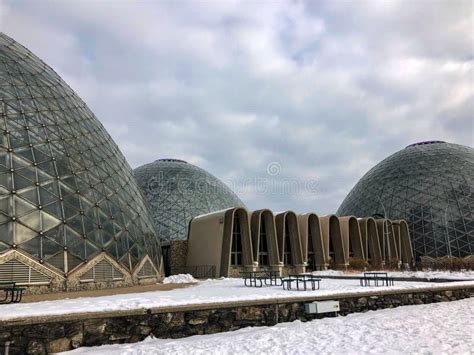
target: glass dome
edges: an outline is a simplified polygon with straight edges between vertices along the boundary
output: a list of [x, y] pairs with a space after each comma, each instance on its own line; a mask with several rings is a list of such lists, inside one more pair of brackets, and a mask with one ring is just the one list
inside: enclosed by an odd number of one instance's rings
[[134, 172], [137, 182], [148, 200], [157, 231], [162, 241], [181, 240], [187, 240], [188, 224], [193, 217], [204, 214], [221, 210], [226, 208], [244, 206], [242, 202], [225, 184], [209, 173], [198, 167], [181, 160], [173, 159], [162, 159], [136, 168]]
[[143, 198], [134, 180], [132, 172], [123, 155], [99, 121], [72, 89], [48, 66], [28, 50], [7, 36], [0, 33], [0, 255], [12, 249], [25, 252], [35, 260], [66, 272], [104, 252], [128, 270], [132, 270], [147, 254], [159, 269], [161, 257], [161, 248]]
[[358, 217], [381, 215], [391, 219], [404, 219], [409, 223], [415, 253], [419, 256], [425, 255], [434, 257], [449, 256], [463, 257], [474, 253], [474, 149], [470, 147], [438, 141], [428, 141], [413, 144], [383, 160], [362, 177], [345, 199], [338, 210], [337, 215], [354, 215]]

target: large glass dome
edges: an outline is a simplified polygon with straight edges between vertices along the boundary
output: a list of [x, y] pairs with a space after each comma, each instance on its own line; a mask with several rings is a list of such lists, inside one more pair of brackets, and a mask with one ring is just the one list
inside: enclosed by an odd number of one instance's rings
[[354, 215], [360, 217], [375, 215], [384, 215], [391, 219], [405, 219], [409, 223], [415, 252], [419, 256], [425, 255], [435, 257], [448, 255], [462, 257], [473, 254], [474, 250], [474, 149], [470, 147], [438, 141], [431, 141], [411, 145], [383, 160], [363, 176], [348, 195], [339, 208], [337, 215]]
[[158, 234], [163, 241], [180, 240], [186, 240], [189, 221], [196, 216], [232, 207], [245, 206], [242, 202], [225, 184], [209, 173], [198, 167], [181, 160], [173, 159], [161, 159], [134, 169], [135, 178], [148, 200]]
[[130, 272], [147, 254], [158, 269], [161, 261], [161, 249], [144, 200], [136, 184], [130, 167], [114, 142], [101, 124], [81, 99], [53, 70], [28, 50], [7, 36], [0, 33], [0, 255], [13, 249], [25, 253], [42, 264], [53, 266], [66, 274], [78, 266], [104, 252]]

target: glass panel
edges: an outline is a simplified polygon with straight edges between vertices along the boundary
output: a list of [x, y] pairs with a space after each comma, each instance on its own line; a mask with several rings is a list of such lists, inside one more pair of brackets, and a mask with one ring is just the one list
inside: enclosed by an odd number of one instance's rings
[[19, 223], [14, 223], [15, 229], [15, 236], [14, 243], [18, 245], [35, 237], [39, 234], [38, 233], [24, 226]]

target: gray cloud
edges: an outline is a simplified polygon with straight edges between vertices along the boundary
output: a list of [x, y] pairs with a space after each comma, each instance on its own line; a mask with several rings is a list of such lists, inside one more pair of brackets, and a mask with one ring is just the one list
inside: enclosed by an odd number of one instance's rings
[[[292, 209], [301, 212], [311, 210], [321, 213], [334, 212], [351, 187], [369, 168], [388, 155], [415, 141], [439, 139], [473, 146], [473, 10], [471, 1], [370, 1], [216, 2], [84, 2], [10, 1], [0, 0], [0, 29], [32, 50], [49, 64], [78, 92], [108, 129], [133, 167], [164, 157], [182, 158], [203, 167], [231, 185], [250, 208], [269, 207], [275, 210]], [[278, 162], [282, 170], [275, 176], [268, 175], [266, 169], [270, 162]], [[296, 183], [299, 191], [287, 189]]]

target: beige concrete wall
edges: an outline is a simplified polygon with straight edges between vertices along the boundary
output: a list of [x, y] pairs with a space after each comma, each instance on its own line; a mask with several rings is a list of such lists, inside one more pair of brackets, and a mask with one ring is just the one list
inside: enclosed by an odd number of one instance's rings
[[313, 246], [313, 250], [315, 258], [315, 263], [314, 267], [319, 270], [327, 268], [327, 257], [325, 254], [325, 250], [319, 216], [314, 213], [308, 213], [303, 215], [299, 215], [298, 219], [300, 235], [304, 261], [308, 263], [309, 241], [311, 237]]
[[410, 265], [414, 263], [414, 256], [411, 241], [408, 224], [405, 220], [397, 220], [393, 222], [394, 230], [395, 234], [395, 238], [396, 242], [399, 247], [399, 256], [402, 263]]
[[265, 209], [261, 210], [253, 211], [250, 216], [251, 226], [251, 233], [253, 252], [253, 258], [254, 262], [258, 262], [260, 250], [260, 243], [262, 227], [263, 222], [265, 225], [266, 239], [268, 251], [268, 258], [269, 262], [268, 265], [259, 265], [259, 267], [278, 267], [280, 262], [277, 236], [275, 222], [275, 218], [273, 214], [270, 210]]
[[373, 267], [382, 267], [383, 261], [377, 227], [375, 220], [370, 217], [366, 218], [359, 219], [359, 223], [363, 245], [365, 252], [365, 257]]
[[334, 215], [330, 215], [326, 216], [320, 217], [321, 229], [323, 233], [323, 238], [325, 249], [325, 254], [329, 256], [330, 254], [330, 246], [329, 244], [331, 240], [334, 251], [334, 260], [332, 260], [332, 263], [335, 268], [345, 268], [348, 264], [348, 260], [346, 259], [346, 255], [344, 243], [342, 239], [342, 234], [340, 225], [338, 217]]
[[302, 267], [305, 262], [303, 256], [302, 244], [300, 235], [298, 219], [296, 214], [292, 211], [287, 211], [280, 213], [275, 216], [275, 221], [277, 233], [278, 245], [280, 262], [284, 261], [285, 245], [285, 229], [288, 225], [288, 236], [290, 239], [291, 252], [292, 260], [292, 265], [283, 265], [288, 266]]
[[236, 266], [236, 268], [243, 267], [247, 270], [254, 270], [255, 267], [253, 259], [253, 255], [250, 227], [250, 218], [248, 212], [245, 208], [238, 207], [236, 208], [230, 209], [225, 212], [224, 223], [224, 233], [221, 256], [220, 276], [229, 276], [230, 269], [234, 266], [231, 265], [231, 258], [233, 234], [233, 228], [236, 221], [236, 216], [239, 216], [238, 220], [240, 224], [240, 228], [242, 248], [242, 265]]
[[224, 230], [225, 210], [197, 217], [191, 220], [189, 228], [187, 247], [188, 248], [186, 266], [213, 265], [216, 269], [217, 277], [220, 277], [221, 261], [223, 244]]
[[361, 233], [357, 219], [353, 216], [340, 216], [339, 220], [344, 247], [345, 257], [348, 261], [350, 256], [350, 251], [352, 251], [354, 258], [365, 259], [363, 247], [362, 242]]

